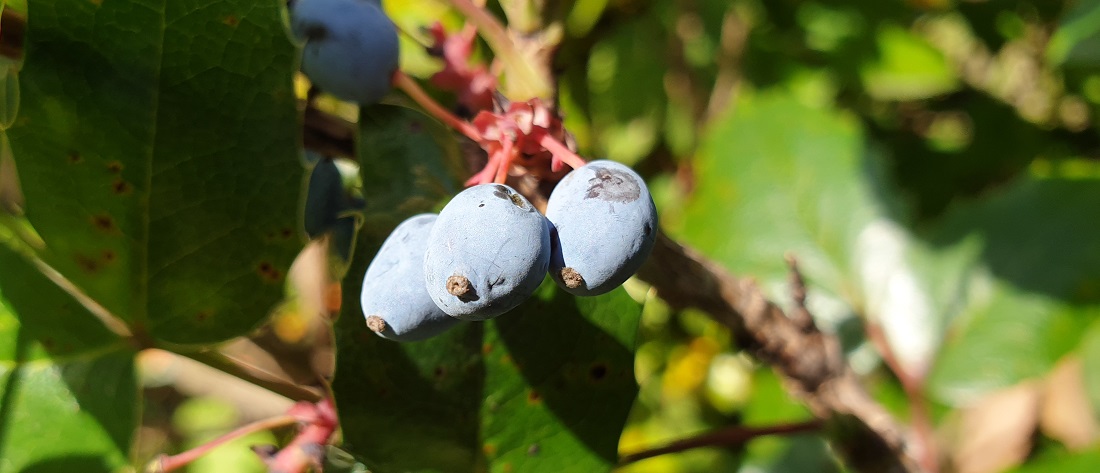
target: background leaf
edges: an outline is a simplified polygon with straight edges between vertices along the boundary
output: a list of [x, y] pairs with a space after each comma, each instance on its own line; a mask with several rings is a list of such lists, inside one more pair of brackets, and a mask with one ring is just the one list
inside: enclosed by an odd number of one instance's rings
[[119, 469], [127, 465], [133, 434], [138, 424], [139, 401], [133, 349], [107, 331], [78, 303], [4, 245], [0, 244], [0, 397], [0, 466], [0, 472], [71, 471], [105, 472]]
[[217, 2], [143, 0], [132, 2], [86, 2], [58, 7], [46, 1], [30, 5], [25, 63], [20, 73], [22, 103], [19, 117], [9, 134], [28, 203], [26, 215], [48, 245], [39, 255], [114, 314], [165, 341], [189, 343], [212, 342], [238, 335], [260, 322], [280, 293], [285, 271], [300, 243], [296, 230], [297, 191], [302, 172], [296, 156], [298, 131], [292, 78], [295, 50], [287, 38], [278, 2], [227, 1]]
[[981, 240], [981, 267], [968, 291], [969, 305], [939, 359], [931, 379], [931, 389], [943, 400], [961, 402], [998, 388], [1006, 387], [1047, 372], [1059, 358], [1077, 346], [1086, 328], [1100, 313], [1100, 248], [1094, 243], [1100, 240], [1100, 225], [1093, 216], [1100, 203], [1100, 184], [1092, 180], [1044, 179], [1029, 178], [1021, 180], [982, 201], [959, 207], [946, 218], [939, 236], [932, 238], [932, 242], [945, 243], [967, 237]]

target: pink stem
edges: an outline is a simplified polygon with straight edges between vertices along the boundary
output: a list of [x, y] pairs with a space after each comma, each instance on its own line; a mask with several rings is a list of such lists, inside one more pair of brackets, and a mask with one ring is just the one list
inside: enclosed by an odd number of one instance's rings
[[554, 157], [564, 162], [572, 168], [575, 169], [582, 167], [586, 164], [585, 160], [570, 150], [556, 139], [547, 133], [540, 138], [539, 143], [546, 149], [551, 152]]
[[501, 157], [497, 169], [494, 181], [495, 183], [502, 184], [505, 182], [513, 160], [516, 154], [516, 150], [511, 140], [505, 140], [503, 144], [504, 146], [501, 152]]
[[174, 471], [188, 464], [212, 450], [228, 442], [255, 432], [293, 425], [301, 420], [296, 416], [287, 414], [250, 423], [194, 448], [173, 456], [163, 457], [158, 460], [159, 465], [156, 471], [166, 473]]
[[459, 118], [439, 104], [422, 89], [417, 82], [398, 69], [393, 76], [393, 82], [395, 86], [402, 90], [429, 113], [475, 142], [480, 142], [482, 138], [479, 132], [473, 126]]
[[267, 461], [268, 468], [271, 473], [302, 473], [312, 466], [320, 467], [324, 457], [324, 446], [328, 444], [339, 425], [334, 405], [329, 397], [316, 404], [315, 412], [316, 417], [310, 424], [306, 425], [290, 443]]

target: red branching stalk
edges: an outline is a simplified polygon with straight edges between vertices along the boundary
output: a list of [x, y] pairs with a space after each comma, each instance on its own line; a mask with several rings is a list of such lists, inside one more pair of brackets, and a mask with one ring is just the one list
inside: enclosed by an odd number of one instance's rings
[[300, 408], [308, 415], [312, 415], [312, 421], [307, 423], [290, 444], [265, 461], [271, 473], [302, 473], [311, 468], [315, 471], [320, 471], [323, 464], [325, 449], [339, 425], [335, 406], [329, 397], [315, 404], [299, 404], [294, 408]]
[[155, 464], [149, 471], [161, 473], [166, 473], [174, 471], [185, 466], [216, 448], [234, 440], [256, 432], [284, 427], [298, 423], [300, 419], [296, 416], [288, 413], [283, 415], [254, 422], [243, 426], [192, 449], [170, 456], [163, 456], [155, 460]]
[[444, 68], [431, 77], [430, 81], [435, 87], [456, 93], [458, 103], [465, 107], [472, 113], [491, 109], [493, 105], [493, 94], [498, 84], [496, 77], [483, 65], [471, 65], [471, 57], [477, 30], [473, 25], [467, 25], [459, 34], [447, 34], [441, 23], [437, 22], [429, 29], [435, 44], [428, 50], [443, 59]]

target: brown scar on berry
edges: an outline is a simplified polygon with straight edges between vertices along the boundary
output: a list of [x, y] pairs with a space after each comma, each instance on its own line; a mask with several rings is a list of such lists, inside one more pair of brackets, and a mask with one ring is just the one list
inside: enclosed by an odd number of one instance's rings
[[117, 257], [116, 253], [112, 250], [103, 250], [101, 255], [102, 259], [105, 263], [109, 263], [114, 262]]
[[376, 333], [381, 333], [385, 331], [387, 327], [386, 321], [379, 316], [375, 315], [371, 315], [366, 318], [366, 324], [368, 328], [372, 331]]
[[520, 195], [516, 194], [511, 194], [510, 199], [514, 205], [522, 209], [526, 207], [523, 199]]
[[207, 310], [203, 310], [203, 311], [198, 312], [195, 317], [196, 320], [200, 322], [206, 321], [208, 319], [213, 315], [212, 311]]
[[561, 270], [561, 278], [567, 288], [575, 289], [583, 286], [584, 280], [580, 273], [570, 267], [566, 267]]
[[288, 227], [284, 227], [284, 228], [280, 230], [280, 236], [285, 239], [288, 239], [294, 237], [294, 230]]
[[457, 297], [462, 300], [470, 300], [476, 298], [476, 294], [467, 277], [455, 274], [449, 277], [446, 283], [446, 290], [452, 295]]

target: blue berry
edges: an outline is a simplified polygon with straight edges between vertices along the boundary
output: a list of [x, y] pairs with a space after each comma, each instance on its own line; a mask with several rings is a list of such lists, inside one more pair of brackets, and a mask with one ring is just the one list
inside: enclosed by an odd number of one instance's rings
[[423, 261], [429, 234], [438, 216], [434, 214], [420, 214], [406, 220], [396, 227], [385, 241], [365, 273], [361, 297], [361, 305], [368, 327], [380, 336], [397, 341], [415, 341], [432, 337], [459, 323], [458, 319], [448, 316], [433, 303], [424, 286]]
[[565, 290], [575, 295], [588, 296], [603, 294], [619, 286], [637, 271], [651, 252], [657, 232], [657, 214], [654, 204], [643, 179], [627, 166], [612, 161], [598, 160], [572, 171], [556, 186], [548, 201], [545, 216], [553, 223], [552, 240], [552, 253], [549, 269], [551, 277]]
[[[338, 225], [341, 219], [358, 214], [365, 206], [365, 202], [359, 194], [357, 187], [358, 171], [355, 166], [348, 166], [329, 158], [320, 158], [312, 168], [306, 184], [303, 214], [303, 226], [309, 238], [315, 238], [338, 227], [349, 228], [347, 223]], [[354, 230], [355, 224], [350, 226]]]
[[366, 105], [378, 102], [391, 89], [391, 78], [398, 65], [399, 53], [396, 27], [386, 15], [378, 2], [367, 0], [299, 0], [291, 7], [291, 28], [294, 35], [304, 43], [301, 66], [303, 71], [317, 87], [339, 98]]
[[499, 184], [483, 184], [466, 189], [454, 197], [442, 210], [429, 238], [428, 248], [424, 258], [425, 284], [434, 302], [447, 314], [465, 320], [486, 320], [500, 315], [517, 306], [529, 297], [544, 279], [550, 255], [549, 223], [525, 198], [507, 186]]

